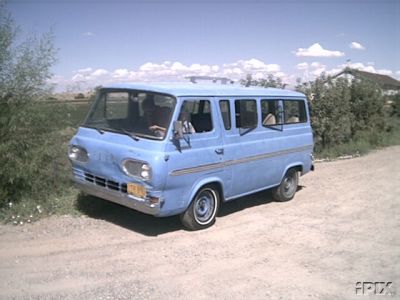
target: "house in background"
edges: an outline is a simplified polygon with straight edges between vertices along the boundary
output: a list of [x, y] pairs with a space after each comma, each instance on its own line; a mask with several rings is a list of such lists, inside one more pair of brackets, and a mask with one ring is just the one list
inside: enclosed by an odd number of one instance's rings
[[344, 70], [335, 75], [330, 78], [332, 79], [342, 77], [348, 78], [350, 80], [354, 78], [362, 79], [366, 79], [371, 81], [377, 84], [385, 95], [392, 95], [400, 93], [400, 81], [393, 78], [387, 75], [378, 74], [376, 73], [372, 73], [346, 67]]

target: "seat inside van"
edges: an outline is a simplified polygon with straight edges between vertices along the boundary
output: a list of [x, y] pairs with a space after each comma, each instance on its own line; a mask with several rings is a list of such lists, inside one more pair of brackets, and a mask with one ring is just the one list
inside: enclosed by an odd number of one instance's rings
[[200, 114], [191, 114], [191, 122], [197, 133], [198, 132], [205, 132], [213, 130], [212, 129], [211, 113], [202, 113]]

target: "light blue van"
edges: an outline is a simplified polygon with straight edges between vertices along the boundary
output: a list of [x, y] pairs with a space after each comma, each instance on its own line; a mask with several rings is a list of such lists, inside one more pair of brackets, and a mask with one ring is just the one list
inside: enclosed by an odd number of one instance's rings
[[73, 181], [84, 192], [158, 217], [180, 215], [184, 226], [193, 230], [206, 228], [213, 224], [221, 204], [227, 201], [273, 187], [274, 198], [278, 201], [286, 201], [292, 199], [297, 189], [299, 176], [313, 169], [312, 153], [313, 139], [307, 102], [303, 94], [282, 89], [242, 87], [231, 85], [188, 84], [179, 85], [115, 84], [100, 89], [87, 117], [69, 144], [68, 155], [72, 165]]

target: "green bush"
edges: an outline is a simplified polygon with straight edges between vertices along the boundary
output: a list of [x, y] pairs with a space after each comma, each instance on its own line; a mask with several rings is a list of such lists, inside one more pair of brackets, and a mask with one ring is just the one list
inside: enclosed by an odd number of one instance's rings
[[365, 152], [367, 148], [375, 147], [381, 144], [384, 136], [389, 128], [387, 120], [390, 115], [386, 113], [385, 106], [385, 97], [377, 85], [370, 81], [366, 80], [355, 79], [350, 81], [345, 78], [339, 78], [333, 79], [323, 75], [312, 82], [299, 84], [297, 89], [308, 96], [311, 115], [311, 121], [314, 132], [315, 144], [315, 149], [317, 153], [335, 153], [339, 155], [353, 153], [341, 153], [344, 151], [350, 151]]
[[67, 163], [65, 145], [71, 135], [69, 115], [71, 108], [63, 104], [54, 103], [50, 104], [42, 101], [48, 99], [50, 91], [47, 81], [51, 76], [50, 68], [55, 61], [56, 52], [53, 45], [53, 38], [51, 34], [46, 34], [39, 38], [32, 36], [18, 44], [18, 31], [11, 18], [4, 10], [4, 6], [0, 4], [0, 141], [0, 206], [2, 217], [5, 209], [12, 205], [31, 206], [37, 203], [46, 203], [54, 195], [60, 194], [68, 185], [66, 169]]
[[[5, 203], [12, 202], [18, 202], [24, 195], [28, 195], [34, 199], [44, 198], [48, 197], [51, 193], [59, 192], [66, 184], [65, 174], [65, 161], [61, 158], [66, 156], [65, 149], [61, 147], [67, 141], [70, 136], [69, 132], [65, 130], [68, 120], [64, 118], [69, 107], [62, 104], [44, 104], [36, 102], [26, 104], [17, 111], [13, 111], [6, 130], [2, 130], [2, 138], [3, 142], [0, 145], [0, 164], [2, 167], [0, 170], [0, 206], [4, 206]], [[2, 108], [7, 105], [2, 104]]]
[[390, 112], [391, 116], [393, 116], [400, 117], [400, 90], [397, 94], [393, 95], [387, 97], [387, 100], [390, 104]]

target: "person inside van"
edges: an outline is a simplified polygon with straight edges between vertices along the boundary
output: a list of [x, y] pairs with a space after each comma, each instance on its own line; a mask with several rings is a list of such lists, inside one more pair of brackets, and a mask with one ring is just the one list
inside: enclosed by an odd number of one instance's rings
[[154, 132], [157, 136], [162, 137], [165, 135], [166, 129], [168, 126], [171, 110], [167, 107], [161, 107], [156, 105], [154, 101], [154, 95], [147, 95], [147, 96], [142, 105], [144, 113], [145, 120], [150, 131]]
[[181, 111], [178, 119], [179, 121], [183, 121], [182, 122], [183, 133], [187, 133], [192, 134], [197, 132], [189, 120], [189, 113], [185, 111]]

